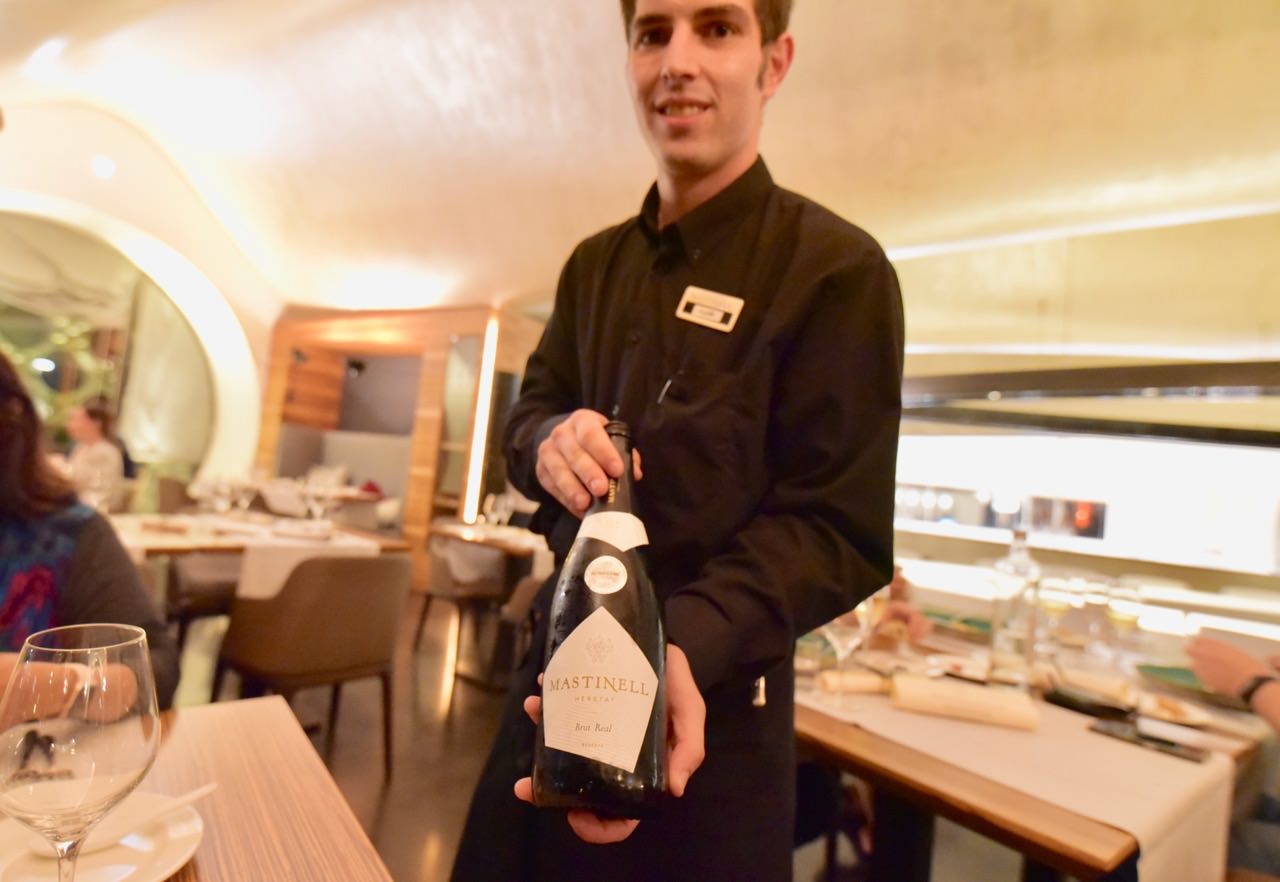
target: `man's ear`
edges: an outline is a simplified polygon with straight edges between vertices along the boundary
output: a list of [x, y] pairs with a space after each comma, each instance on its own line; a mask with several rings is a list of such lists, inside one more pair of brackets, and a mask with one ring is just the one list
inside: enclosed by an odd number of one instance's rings
[[777, 91], [788, 73], [794, 57], [794, 39], [788, 31], [764, 47], [764, 58], [761, 73], [761, 86], [765, 99], [771, 98]]

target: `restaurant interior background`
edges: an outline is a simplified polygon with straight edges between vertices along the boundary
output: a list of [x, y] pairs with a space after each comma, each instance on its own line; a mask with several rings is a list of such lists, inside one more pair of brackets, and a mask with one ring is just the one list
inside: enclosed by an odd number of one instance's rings
[[[341, 387], [367, 365], [402, 359], [381, 386], [401, 384], [393, 461], [402, 464], [405, 535], [424, 540], [430, 517], [451, 510], [474, 516], [484, 482], [471, 414], [492, 408], [495, 375], [503, 402], [549, 308], [559, 264], [577, 239], [632, 212], [651, 173], [624, 94], [621, 32], [614, 3], [390, 2], [227, 2], [7, 0], [0, 4], [0, 83], [6, 126], [0, 141], [0, 341], [52, 390], [45, 398], [55, 427], [71, 402], [103, 391], [120, 407], [122, 437], [154, 471], [225, 473], [326, 455], [307, 433], [369, 429], [344, 421]], [[989, 554], [984, 531], [1014, 499], [1058, 506], [1058, 531], [1077, 532], [1060, 514], [1083, 503], [1100, 516], [1080, 536], [1032, 540], [1103, 555], [1229, 572], [1192, 581], [1265, 586], [1280, 560], [1277, 357], [1280, 346], [1280, 92], [1280, 9], [1272, 2], [999, 3], [883, 5], [811, 0], [795, 16], [799, 61], [769, 112], [762, 151], [778, 179], [864, 225], [888, 247], [902, 279], [908, 324], [908, 419], [904, 426], [900, 545], [907, 553]], [[971, 522], [911, 502], [958, 498], [953, 490], [981, 498]], [[1203, 367], [1164, 374], [1138, 368], [1183, 363]], [[409, 321], [374, 311], [412, 310]]]
[[[336, 463], [402, 497], [393, 525], [415, 550], [415, 587], [425, 585], [429, 526], [440, 515], [473, 520], [502, 480], [492, 440], [551, 303], [560, 266], [578, 240], [635, 212], [653, 172], [626, 96], [623, 32], [613, 0], [273, 0], [0, 0], [0, 348], [25, 372], [56, 437], [71, 406], [102, 393], [120, 410], [120, 432], [144, 470], [138, 509], [154, 504], [147, 480], [269, 472], [297, 475], [314, 463]], [[1177, 603], [1280, 625], [1280, 340], [1280, 5], [1272, 0], [1080, 0], [1076, 2], [799, 0], [793, 23], [798, 60], [767, 112], [762, 151], [776, 179], [862, 225], [886, 246], [901, 278], [907, 318], [906, 413], [900, 450], [897, 546], [903, 558], [964, 563], [1000, 556], [1013, 520], [1026, 519], [1038, 561], [1191, 588]]]

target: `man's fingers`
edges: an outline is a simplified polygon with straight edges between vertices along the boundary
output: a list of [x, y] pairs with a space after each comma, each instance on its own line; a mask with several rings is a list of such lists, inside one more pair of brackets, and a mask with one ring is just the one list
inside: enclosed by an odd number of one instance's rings
[[518, 780], [514, 786], [514, 792], [517, 798], [528, 803], [533, 803], [532, 788], [532, 782], [530, 777], [525, 777]]
[[705, 756], [704, 738], [705, 718], [705, 704], [695, 682], [686, 657], [677, 646], [669, 645], [667, 657], [667, 685], [671, 733], [668, 757], [668, 788], [672, 794], [678, 797], [683, 795], [689, 779], [701, 764]]
[[[623, 469], [623, 464], [604, 427], [608, 420], [601, 414], [591, 411], [579, 411], [573, 416], [584, 415], [572, 421], [578, 447], [589, 457], [591, 464], [591, 476], [594, 480], [596, 470], [601, 471], [599, 484], [587, 480], [583, 482], [597, 496], [602, 496], [607, 489], [607, 476], [620, 477]], [[582, 477], [587, 477], [579, 472]]]
[[572, 810], [567, 815], [569, 825], [580, 839], [593, 844], [612, 844], [626, 839], [638, 826], [638, 820], [618, 819], [603, 819], [587, 811]]
[[524, 699], [523, 708], [526, 713], [536, 726], [540, 721], [541, 709], [541, 698], [537, 696], [529, 696]]
[[643, 472], [640, 451], [636, 448], [632, 448], [633, 477], [636, 482], [643, 478]]

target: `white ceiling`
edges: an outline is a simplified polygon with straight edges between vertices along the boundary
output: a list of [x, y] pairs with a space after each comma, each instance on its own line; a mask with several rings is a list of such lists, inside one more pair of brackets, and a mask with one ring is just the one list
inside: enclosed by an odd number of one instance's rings
[[[431, 288], [430, 304], [546, 300], [567, 251], [583, 236], [634, 211], [652, 175], [625, 96], [621, 22], [614, 0], [271, 0], [0, 0], [0, 93], [13, 108], [55, 101], [87, 102], [135, 125], [171, 157], [272, 289], [287, 303], [362, 307], [361, 280]], [[793, 20], [798, 63], [770, 111], [763, 151], [778, 179], [864, 225], [892, 249], [1104, 221], [1131, 221], [1185, 210], [1271, 211], [1280, 201], [1280, 5], [1272, 0], [1073, 0], [910, 0], [801, 0]], [[62, 53], [32, 54], [56, 36], [67, 39]]]

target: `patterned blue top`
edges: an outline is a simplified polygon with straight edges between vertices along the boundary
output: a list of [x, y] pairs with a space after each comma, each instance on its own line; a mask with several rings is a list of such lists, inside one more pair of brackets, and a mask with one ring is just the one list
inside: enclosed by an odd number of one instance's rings
[[93, 510], [82, 504], [77, 504], [35, 520], [4, 519], [0, 523], [0, 651], [19, 651], [29, 634], [57, 625], [57, 602], [60, 589], [68, 578], [72, 558], [80, 532], [93, 515]]

